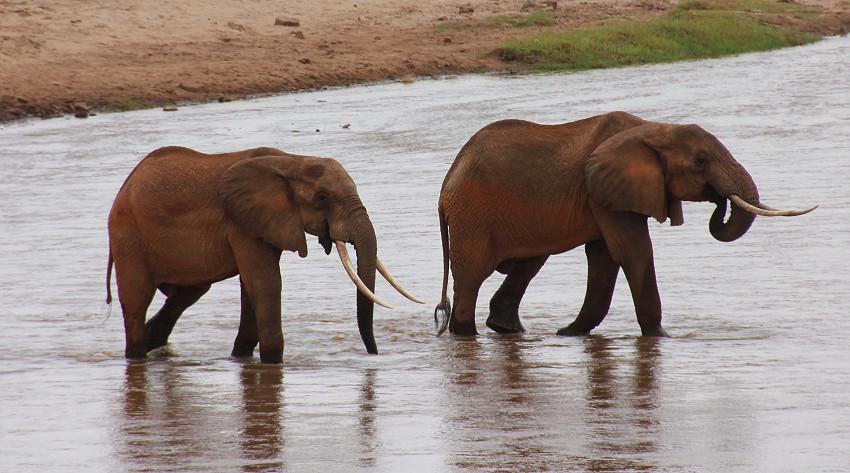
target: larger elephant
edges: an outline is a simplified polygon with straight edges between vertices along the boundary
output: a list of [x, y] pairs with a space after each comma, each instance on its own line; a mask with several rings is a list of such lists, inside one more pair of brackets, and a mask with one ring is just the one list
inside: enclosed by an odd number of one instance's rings
[[[757, 215], [796, 215], [811, 211], [780, 211], [761, 204], [754, 180], [716, 137], [696, 125], [679, 125], [650, 122], [621, 111], [558, 125], [543, 125], [517, 120], [498, 121], [483, 128], [462, 147], [443, 181], [438, 208], [444, 256], [444, 276], [441, 300], [435, 312], [440, 334], [447, 326], [451, 333], [465, 335], [477, 333], [474, 316], [479, 287], [495, 270], [507, 276], [491, 300], [487, 326], [499, 333], [523, 331], [517, 309], [529, 283], [550, 256], [584, 245], [589, 268], [585, 300], [574, 322], [557, 332], [562, 335], [586, 334], [602, 322], [608, 311], [618, 273], [622, 267], [630, 287], [642, 335], [663, 336], [662, 313], [647, 222], [649, 216], [676, 225], [683, 224], [682, 201], [711, 201], [717, 206], [709, 222], [710, 234], [719, 241], [730, 242], [745, 234]], [[454, 280], [453, 308], [446, 295], [450, 270]], [[730, 217], [725, 221], [727, 201], [733, 202]]]
[[[137, 165], [123, 184], [113, 204], [108, 221], [110, 253], [107, 274], [107, 302], [111, 302], [110, 277], [114, 260], [118, 292], [124, 319], [127, 358], [144, 358], [148, 352], [165, 344], [181, 313], [207, 292], [212, 283], [239, 275], [241, 286], [241, 319], [231, 355], [238, 357], [251, 356], [258, 343], [261, 362], [281, 363], [284, 343], [281, 327], [281, 280], [279, 262], [283, 250], [297, 252], [302, 258], [308, 254], [305, 232], [317, 236], [328, 254], [334, 242], [346, 270], [358, 288], [356, 306], [360, 335], [369, 353], [378, 353], [372, 327], [374, 302], [388, 306], [374, 295], [376, 267], [403, 294], [412, 297], [396, 285], [377, 257], [377, 238], [353, 180], [340, 163], [332, 159], [293, 155], [270, 147], [223, 154], [206, 154], [182, 147], [167, 147], [154, 150]], [[168, 297], [163, 306], [146, 324], [146, 313], [157, 288]], [[348, 256], [345, 243], [353, 243], [357, 254], [356, 273]]]

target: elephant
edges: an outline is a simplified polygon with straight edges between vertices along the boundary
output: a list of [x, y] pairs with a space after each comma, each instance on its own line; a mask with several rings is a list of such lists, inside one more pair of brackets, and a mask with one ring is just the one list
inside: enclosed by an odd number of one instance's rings
[[[490, 301], [486, 326], [498, 333], [524, 332], [517, 309], [530, 282], [551, 255], [562, 253], [584, 244], [588, 268], [585, 300], [573, 323], [557, 331], [558, 335], [585, 335], [600, 324], [608, 313], [618, 273], [622, 267], [631, 291], [638, 322], [643, 336], [668, 336], [661, 323], [662, 311], [647, 220], [649, 216], [675, 226], [683, 223], [682, 201], [710, 201], [716, 205], [708, 226], [713, 238], [725, 242], [736, 240], [747, 232], [756, 216], [801, 215], [815, 209], [781, 211], [760, 203], [758, 190], [750, 175], [717, 138], [697, 125], [681, 125], [651, 122], [625, 112], [613, 112], [567, 123], [548, 126], [520, 120], [503, 120], [487, 125], [468, 140], [450, 166], [439, 194], [438, 211], [443, 253], [442, 295], [434, 313], [438, 336], [447, 329], [454, 335], [476, 335], [475, 305], [481, 285], [495, 270], [507, 276]], [[448, 301], [447, 290], [450, 270], [453, 277], [453, 304]], [[727, 201], [732, 203], [730, 216], [726, 219]]]
[[[114, 262], [118, 294], [124, 319], [127, 358], [143, 358], [154, 349], [165, 345], [180, 315], [208, 291], [212, 283], [239, 275], [241, 288], [241, 317], [232, 352], [233, 357], [251, 357], [258, 344], [262, 363], [281, 363], [284, 343], [281, 326], [281, 279], [279, 261], [283, 250], [297, 252], [302, 259], [308, 254], [305, 232], [317, 236], [327, 255], [334, 243], [344, 267], [358, 289], [356, 300], [358, 328], [368, 354], [378, 353], [372, 326], [374, 303], [392, 307], [374, 295], [376, 268], [402, 294], [421, 303], [398, 285], [377, 257], [377, 237], [353, 180], [340, 163], [334, 159], [290, 154], [273, 148], [259, 148], [220, 154], [205, 154], [185, 147], [162, 147], [148, 154], [130, 173], [114, 200], [108, 219], [109, 251], [107, 270], [107, 304], [112, 300], [110, 279]], [[145, 322], [147, 310], [157, 289], [167, 297], [156, 316]], [[357, 254], [357, 271], [348, 257], [346, 243], [353, 243]]]

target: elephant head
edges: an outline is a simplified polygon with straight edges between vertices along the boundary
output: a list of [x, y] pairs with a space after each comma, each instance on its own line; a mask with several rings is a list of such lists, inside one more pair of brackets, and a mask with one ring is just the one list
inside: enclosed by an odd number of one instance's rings
[[[709, 222], [710, 233], [717, 240], [727, 242], [736, 240], [747, 232], [756, 216], [801, 215], [815, 209], [779, 211], [760, 203], [758, 190], [751, 176], [716, 137], [696, 125], [678, 125], [647, 122], [614, 135], [598, 146], [585, 165], [588, 192], [599, 204], [617, 211], [630, 211], [649, 216], [663, 223], [669, 216], [672, 225], [681, 225], [683, 221], [681, 201], [711, 201], [717, 206]], [[727, 199], [733, 202], [731, 214], [725, 223]]]
[[[307, 255], [305, 232], [317, 236], [328, 255], [331, 251], [332, 243], [336, 243], [340, 258], [347, 272], [358, 288], [357, 299], [357, 319], [361, 337], [369, 353], [377, 353], [372, 326], [374, 302], [387, 307], [393, 307], [374, 296], [376, 268], [401, 293], [412, 300], [420, 302], [398, 286], [377, 257], [377, 244], [375, 232], [353, 180], [340, 163], [333, 159], [290, 155], [276, 155], [241, 160], [225, 171], [220, 182], [219, 193], [225, 213], [244, 232], [282, 250], [296, 251], [302, 258]], [[357, 268], [355, 272], [346, 250], [345, 243], [351, 243], [356, 248]]]

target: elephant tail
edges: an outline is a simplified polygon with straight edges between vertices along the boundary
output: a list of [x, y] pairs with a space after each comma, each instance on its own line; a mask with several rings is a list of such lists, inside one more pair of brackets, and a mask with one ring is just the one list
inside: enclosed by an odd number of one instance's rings
[[439, 304], [435, 307], [434, 318], [438, 336], [445, 332], [448, 325], [449, 319], [451, 312], [451, 305], [448, 299], [447, 288], [448, 290], [449, 266], [449, 250], [448, 227], [447, 221], [442, 207], [438, 208], [443, 255], [443, 269], [444, 271], [441, 298]]
[[111, 285], [111, 278], [112, 270], [114, 262], [113, 255], [110, 246], [107, 269], [106, 280], [106, 294], [107, 292], [106, 300], [106, 304], [112, 304]]

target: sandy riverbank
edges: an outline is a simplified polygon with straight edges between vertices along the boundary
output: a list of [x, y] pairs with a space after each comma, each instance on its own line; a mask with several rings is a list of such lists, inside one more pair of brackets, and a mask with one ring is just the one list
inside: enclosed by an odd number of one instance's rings
[[[48, 116], [231, 99], [327, 86], [396, 79], [409, 80], [433, 74], [457, 73], [512, 67], [484, 54], [501, 41], [536, 30], [515, 28], [486, 21], [489, 16], [518, 14], [526, 0], [404, 0], [333, 1], [257, 0], [208, 0], [202, 3], [173, 0], [132, 1], [128, 0], [0, 0], [0, 122], [30, 116]], [[558, 28], [625, 19], [639, 21], [665, 13], [677, 0], [560, 0], [554, 10]], [[764, 14], [764, 21], [823, 34], [837, 34], [850, 25], [850, 0], [803, 1], [824, 11], [817, 20], [803, 20]], [[441, 31], [438, 25], [456, 21], [471, 22], [470, 28]], [[539, 1], [532, 9], [552, 10], [551, 2]], [[277, 19], [295, 21], [297, 26], [275, 25]], [[461, 5], [471, 5], [473, 13], [461, 13]]]

